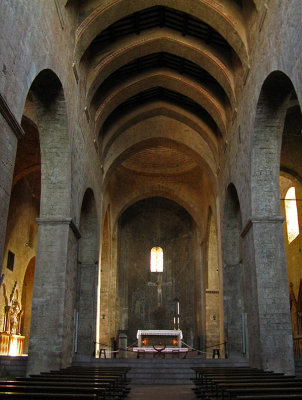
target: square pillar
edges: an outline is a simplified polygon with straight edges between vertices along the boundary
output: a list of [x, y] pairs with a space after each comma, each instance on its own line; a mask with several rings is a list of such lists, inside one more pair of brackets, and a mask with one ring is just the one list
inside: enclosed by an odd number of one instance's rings
[[278, 217], [260, 217], [250, 220], [242, 233], [244, 240], [244, 245], [246, 280], [245, 285], [247, 302], [249, 343], [250, 366], [294, 375], [294, 362], [292, 333], [289, 302], [288, 283], [282, 224], [285, 218]]
[[35, 374], [52, 369], [58, 369], [71, 364], [74, 345], [74, 314], [76, 295], [76, 279], [77, 239], [81, 236], [70, 218], [41, 218], [36, 220], [39, 226], [36, 265], [34, 282], [30, 338], [27, 374]]
[[81, 263], [79, 266], [79, 276], [80, 280], [79, 295], [79, 312], [78, 320], [79, 320], [78, 332], [77, 353], [83, 355], [93, 356], [95, 351], [96, 329], [97, 301], [98, 273], [98, 264]]

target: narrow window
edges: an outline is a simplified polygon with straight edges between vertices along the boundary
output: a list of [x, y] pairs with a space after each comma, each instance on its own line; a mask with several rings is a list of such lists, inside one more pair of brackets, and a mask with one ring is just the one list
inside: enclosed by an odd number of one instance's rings
[[12, 271], [13, 271], [14, 267], [15, 254], [11, 251], [9, 249], [7, 259], [7, 268]]
[[286, 218], [287, 230], [288, 240], [290, 244], [299, 234], [299, 229], [298, 214], [297, 209], [296, 194], [295, 187], [292, 187], [288, 189], [288, 190], [285, 197], [285, 210]]
[[151, 272], [163, 272], [163, 252], [162, 248], [158, 247], [154, 247], [151, 249], [150, 264], [150, 268]]

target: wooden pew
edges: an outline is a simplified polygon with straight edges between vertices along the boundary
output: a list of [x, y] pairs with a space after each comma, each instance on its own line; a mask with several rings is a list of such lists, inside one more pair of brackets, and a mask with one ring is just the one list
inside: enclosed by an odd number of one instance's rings
[[88, 367], [74, 366], [59, 370], [54, 372], [60, 372], [64, 373], [69, 372], [76, 373], [74, 372], [79, 372], [82, 374], [105, 374], [122, 375], [125, 381], [131, 381], [127, 378], [127, 374], [131, 369], [131, 367], [112, 367], [108, 366], [104, 367]]
[[284, 375], [280, 373], [274, 373], [271, 371], [264, 371], [257, 369], [246, 367], [220, 367], [216, 368], [210, 367], [194, 367], [190, 368], [196, 373], [196, 378], [197, 378], [202, 375], [202, 376], [211, 375], [235, 375], [233, 374], [240, 375], [254, 375], [254, 374], [258, 375], [269, 374], [280, 375]]
[[83, 387], [84, 386], [78, 387], [69, 386], [63, 385], [65, 386], [47, 385], [33, 385], [29, 384], [21, 385], [16, 385], [10, 384], [12, 385], [0, 386], [0, 393], [6, 392], [10, 392], [37, 393], [49, 393], [72, 394], [79, 394], [79, 390], [81, 394], [96, 394], [99, 399], [105, 399], [105, 390], [101, 388], [93, 387], [89, 386]]
[[0, 392], [0, 399], [13, 400], [30, 400], [34, 399], [49, 400], [73, 400], [71, 399], [80, 400], [97, 400], [98, 398], [96, 394], [72, 394], [50, 393], [26, 393], [18, 392], [20, 393], [8, 392]]
[[131, 380], [127, 378], [127, 373], [132, 369], [129, 367], [103, 366], [84, 367], [80, 366], [71, 366], [64, 369], [57, 371], [53, 371], [52, 374], [62, 374], [65, 376], [70, 376], [70, 375], [79, 377], [80, 376], [93, 378], [98, 379], [101, 377], [102, 379], [106, 378], [115, 379], [114, 388], [114, 393], [119, 395], [120, 399], [126, 397], [130, 391], [130, 389], [128, 386]]
[[70, 368], [67, 370], [53, 371], [49, 373], [43, 373], [39, 375], [33, 375], [28, 378], [18, 378], [8, 381], [0, 381], [0, 399], [4, 398], [9, 399], [51, 399], [78, 399], [83, 400], [96, 399], [100, 400], [119, 399], [124, 399], [129, 392], [127, 374], [130, 368], [105, 368], [82, 368]]
[[302, 393], [302, 380], [294, 377], [288, 377], [281, 374], [246, 368], [206, 368], [192, 367], [198, 377], [193, 380], [196, 386], [195, 393], [197, 397], [203, 399], [207, 398], [220, 399], [236, 399], [240, 396], [252, 396], [281, 395], [293, 395], [300, 396]]
[[226, 372], [219, 372], [215, 375], [212, 371], [209, 373], [207, 372], [203, 374], [198, 378], [192, 381], [198, 386], [215, 386], [219, 382], [236, 380], [234, 381], [239, 382], [245, 382], [251, 380], [255, 381], [260, 380], [262, 381], [267, 380], [276, 380], [285, 376], [281, 374], [274, 374], [270, 372], [257, 371], [257, 372], [253, 371], [249, 373], [248, 371], [242, 372], [236, 372], [232, 371]]
[[266, 378], [268, 377], [261, 377], [250, 379], [231, 378], [226, 380], [217, 379], [213, 379], [210, 383], [212, 390], [223, 388], [242, 387], [240, 386], [249, 387], [253, 387], [257, 385], [261, 387], [268, 387], [273, 386], [277, 387], [279, 385], [284, 387], [297, 386], [302, 386], [302, 380], [290, 377], [273, 377]]
[[61, 394], [68, 394], [71, 396], [80, 394], [84, 395], [91, 394], [96, 395], [97, 399], [108, 399], [108, 391], [104, 387], [96, 385], [90, 384], [83, 385], [83, 384], [76, 385], [70, 382], [59, 383], [57, 382], [47, 382], [17, 381], [9, 381], [5, 382], [1, 381], [0, 384], [0, 396], [3, 392], [26, 393], [38, 393], [42, 394], [53, 393], [54, 395]]
[[245, 396], [243, 395], [249, 396], [254, 395], [258, 396], [269, 395], [283, 395], [285, 396], [297, 394], [302, 396], [302, 387], [260, 387], [256, 386], [252, 388], [236, 388], [228, 389], [224, 390], [223, 394], [221, 398], [224, 399], [236, 399], [240, 396]]
[[104, 379], [75, 378], [75, 377], [70, 378], [62, 376], [58, 377], [54, 376], [35, 376], [37, 377], [25, 378], [16, 378], [16, 382], [26, 382], [29, 384], [35, 384], [40, 385], [42, 382], [60, 386], [61, 385], [73, 385], [80, 388], [82, 385], [83, 387], [90, 386], [97, 386], [105, 389], [108, 394], [115, 391], [115, 387], [116, 381], [104, 378]]
[[47, 379], [61, 380], [61, 377], [66, 380], [78, 381], [82, 382], [88, 380], [95, 382], [100, 382], [110, 381], [114, 387], [110, 389], [115, 395], [119, 395], [120, 399], [126, 397], [130, 390], [127, 384], [131, 381], [127, 377], [127, 372], [132, 368], [128, 367], [76, 367], [72, 366], [67, 368], [56, 371], [46, 372], [39, 375], [33, 375], [29, 378], [40, 379], [44, 379], [41, 377], [47, 377]]
[[258, 395], [244, 396], [237, 396], [237, 399], [240, 400], [281, 400], [298, 399], [302, 399], [302, 395], [294, 394], [281, 395], [275, 394], [271, 394], [269, 395], [262, 395], [256, 396]]
[[0, 381], [0, 389], [9, 385], [22, 386], [46, 386], [59, 387], [57, 388], [64, 387], [69, 387], [71, 386], [76, 389], [87, 388], [91, 387], [92, 385], [100, 390], [106, 393], [106, 389], [110, 386], [109, 385], [97, 382], [77, 382], [50, 380], [35, 380], [23, 378], [23, 380], [16, 380]]
[[118, 396], [121, 398], [125, 398], [129, 391], [125, 384], [120, 380], [120, 376], [115, 377], [110, 375], [106, 376], [90, 376], [86, 375], [64, 374], [58, 374], [52, 373], [50, 374], [33, 375], [28, 379], [38, 381], [51, 381], [56, 383], [63, 382], [67, 382], [87, 384], [93, 385], [97, 384], [107, 387], [107, 396]]

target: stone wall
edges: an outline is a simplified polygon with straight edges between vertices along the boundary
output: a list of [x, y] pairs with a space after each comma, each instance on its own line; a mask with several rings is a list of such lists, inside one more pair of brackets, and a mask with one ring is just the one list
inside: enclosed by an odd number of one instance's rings
[[[175, 297], [180, 299], [180, 326], [183, 331], [184, 341], [192, 346], [196, 339], [196, 331], [194, 294], [194, 254], [195, 250], [193, 244], [194, 231], [192, 219], [184, 209], [169, 201], [159, 198], [152, 198], [139, 202], [128, 209], [122, 216], [120, 221], [119, 240], [120, 251], [119, 264], [119, 292], [123, 305], [128, 304], [127, 317], [128, 323], [119, 329], [127, 329], [129, 344], [136, 342], [136, 333], [138, 329], [174, 329], [173, 320], [176, 310]], [[164, 255], [164, 273], [160, 274], [150, 272], [150, 254], [151, 248], [156, 246], [162, 247]], [[161, 279], [162, 295], [162, 303], [158, 305], [158, 291], [156, 282]]]
[[[21, 121], [25, 103], [32, 84], [41, 71], [48, 69], [56, 75], [61, 84], [60, 100], [56, 109], [51, 109], [43, 125], [40, 112], [40, 135], [51, 144], [53, 157], [47, 158], [47, 146], [44, 146], [42, 181], [49, 191], [42, 192], [43, 218], [39, 227], [38, 281], [34, 296], [35, 328], [39, 325], [42, 310], [52, 316], [59, 312], [59, 318], [49, 320], [49, 331], [36, 333], [30, 370], [40, 372], [40, 368], [56, 367], [70, 362], [72, 356], [75, 279], [79, 235], [73, 236], [79, 224], [84, 193], [88, 187], [92, 188], [96, 199], [96, 213], [99, 222], [104, 200], [102, 190], [102, 163], [97, 152], [98, 132], [94, 132], [94, 123], [85, 115], [87, 78], [84, 74], [89, 65], [86, 59], [72, 67], [75, 55], [76, 26], [90, 11], [83, 5], [79, 8], [82, 13], [78, 21], [76, 2], [50, 1], [44, 2], [20, 0], [2, 2], [0, 17], [1, 26], [0, 45], [1, 53], [0, 78], [1, 112], [0, 158], [1, 162], [0, 185], [0, 260], [4, 267], [6, 263], [5, 236], [10, 227], [9, 208], [18, 140], [22, 136]], [[227, 186], [232, 182], [236, 188], [242, 217], [242, 255], [244, 260], [246, 287], [245, 295], [248, 305], [248, 325], [250, 341], [250, 362], [252, 366], [293, 373], [285, 252], [279, 201], [279, 189], [280, 149], [283, 153], [280, 167], [293, 168], [299, 176], [301, 171], [299, 138], [289, 147], [281, 146], [282, 131], [286, 114], [283, 101], [274, 109], [269, 108], [279, 96], [270, 95], [265, 108], [259, 99], [266, 79], [275, 71], [282, 71], [274, 82], [277, 91], [283, 92], [284, 79], [292, 90], [288, 108], [294, 90], [296, 106], [300, 109], [302, 99], [302, 80], [301, 57], [302, 52], [301, 27], [302, 4], [300, 0], [285, 1], [281, 0], [266, 2], [259, 0], [245, 8], [248, 33], [244, 28], [241, 19], [239, 36], [246, 48], [241, 50], [243, 69], [234, 63], [234, 78], [236, 85], [229, 84], [229, 94], [233, 87], [236, 106], [233, 117], [228, 120], [225, 136], [219, 138], [217, 152], [219, 159], [213, 175], [217, 175], [218, 191], [213, 188], [216, 197], [218, 242], [221, 243]], [[122, 180], [111, 191], [106, 202], [118, 204], [112, 213], [118, 216], [125, 204], [156, 191], [175, 197], [184, 189], [186, 193], [182, 197], [197, 215], [202, 215], [200, 225], [206, 220], [206, 209], [201, 201], [190, 204], [192, 190], [182, 185], [189, 180], [185, 173], [173, 192], [165, 192], [166, 187], [150, 181], [147, 189], [138, 190], [121, 206], [119, 189], [123, 185], [130, 187], [129, 179]], [[201, 198], [202, 189], [195, 183], [194, 198]], [[230, 2], [230, 15], [232, 18], [239, 2]], [[117, 2], [117, 7], [127, 15], [127, 3]], [[190, 179], [202, 185], [200, 174], [190, 174]], [[109, 14], [112, 21], [118, 18], [117, 8], [112, 8]], [[83, 35], [77, 50], [81, 54], [87, 36]], [[59, 342], [48, 337], [49, 333], [60, 334]], [[49, 351], [40, 364], [40, 355], [46, 347]], [[58, 307], [57, 302], [67, 291], [67, 295]], [[222, 246], [218, 245], [220, 269]], [[286, 152], [292, 154], [296, 151], [295, 157], [283, 157]], [[213, 11], [210, 21], [217, 26]], [[96, 32], [93, 28], [89, 34], [92, 39]], [[87, 7], [95, 5], [97, 1], [91, 1]], [[177, 7], [186, 8], [178, 0]], [[50, 136], [63, 131], [65, 135]], [[114, 178], [126, 176], [120, 172]], [[138, 3], [133, 3], [130, 7], [138, 7]], [[278, 332], [277, 326], [282, 326], [281, 333]], [[62, 270], [64, 283], [60, 282]], [[145, 176], [141, 175], [141, 181], [145, 182]], [[189, 9], [194, 9], [192, 0]], [[223, 325], [222, 314], [219, 323]], [[273, 125], [278, 131], [272, 132]], [[55, 176], [60, 184], [56, 185]], [[64, 154], [60, 152], [64, 146]]]

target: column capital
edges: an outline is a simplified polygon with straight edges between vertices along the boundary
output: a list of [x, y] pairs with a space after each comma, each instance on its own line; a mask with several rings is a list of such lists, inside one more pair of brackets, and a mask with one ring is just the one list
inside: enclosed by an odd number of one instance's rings
[[53, 216], [55, 217], [48, 217], [36, 218], [36, 221], [38, 225], [56, 225], [65, 224], [69, 225], [74, 234], [77, 239], [81, 239], [81, 235], [79, 229], [75, 223], [73, 222], [72, 218], [57, 217]]
[[9, 106], [4, 98], [0, 92], [0, 112], [14, 133], [18, 140], [24, 136], [24, 132], [21, 126], [18, 122], [11, 110]]
[[251, 228], [254, 224], [267, 224], [272, 223], [276, 224], [277, 223], [283, 223], [285, 219], [285, 217], [281, 216], [255, 216], [250, 218], [249, 218], [244, 228], [241, 233], [241, 237], [244, 238], [247, 234]]

